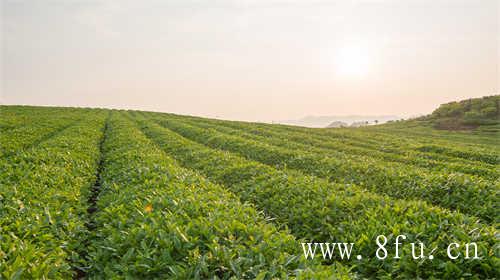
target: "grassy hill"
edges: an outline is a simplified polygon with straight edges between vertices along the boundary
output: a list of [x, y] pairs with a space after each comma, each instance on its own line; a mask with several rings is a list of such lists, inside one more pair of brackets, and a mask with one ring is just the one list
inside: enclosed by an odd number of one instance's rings
[[[0, 106], [0, 279], [61, 279], [78, 278], [101, 279], [127, 278], [132, 279], [351, 279], [362, 278], [407, 279], [427, 278], [442, 279], [499, 279], [498, 225], [500, 221], [498, 209], [500, 151], [497, 135], [481, 130], [463, 132], [433, 129], [435, 119], [417, 120], [359, 128], [319, 129], [282, 125], [228, 121], [152, 112], [80, 108]], [[343, 242], [355, 244], [351, 258], [340, 259], [337, 252], [332, 259], [317, 257], [313, 260], [304, 257], [301, 242]], [[450, 259], [446, 254], [447, 245], [455, 242], [461, 245], [472, 242], [477, 243], [479, 259]], [[388, 237], [389, 257], [380, 261], [375, 257], [377, 236], [382, 234]], [[414, 260], [409, 242], [425, 243], [425, 258]], [[401, 259], [394, 258], [394, 237], [399, 234], [408, 236], [400, 250]], [[468, 119], [471, 114], [439, 113], [442, 118]], [[492, 117], [489, 105], [478, 111]]]
[[500, 95], [493, 95], [480, 98], [475, 98], [443, 104], [430, 115], [422, 119], [428, 120], [433, 123], [434, 127], [440, 129], [454, 130], [473, 129], [480, 127], [487, 130], [490, 129], [498, 129], [500, 122]]

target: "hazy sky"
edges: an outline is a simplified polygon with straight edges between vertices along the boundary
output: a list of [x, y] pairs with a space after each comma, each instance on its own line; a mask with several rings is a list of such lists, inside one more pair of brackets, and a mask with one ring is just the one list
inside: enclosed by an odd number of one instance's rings
[[499, 74], [500, 7], [499, 0], [447, 0], [272, 1], [268, 0], [248, 1], [117, 1], [1, 1], [1, 60], [1, 103], [129, 108], [180, 113], [231, 119], [267, 121], [298, 118], [306, 115], [393, 114], [405, 116], [431, 112], [438, 104], [452, 100], [489, 95], [499, 91]]

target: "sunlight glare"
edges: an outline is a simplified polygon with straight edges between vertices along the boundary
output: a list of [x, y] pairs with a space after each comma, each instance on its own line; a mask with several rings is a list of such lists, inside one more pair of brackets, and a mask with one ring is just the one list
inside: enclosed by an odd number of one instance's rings
[[371, 60], [367, 50], [357, 47], [351, 46], [347, 46], [339, 49], [336, 54], [335, 59], [335, 64], [337, 73], [343, 76], [351, 78], [357, 78], [364, 77], [369, 72], [370, 64]]

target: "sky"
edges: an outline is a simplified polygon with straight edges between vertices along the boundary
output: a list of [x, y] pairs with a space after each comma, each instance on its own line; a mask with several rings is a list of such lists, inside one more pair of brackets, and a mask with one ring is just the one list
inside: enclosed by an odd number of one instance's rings
[[275, 1], [271, 0], [211, 1], [126, 1], [72, 1], [18, 1], [0, 0], [1, 10], [0, 103], [40, 105], [119, 108], [167, 112], [247, 121], [275, 121], [300, 118], [309, 115], [396, 115], [405, 117], [431, 113], [440, 103], [498, 93], [500, 80], [500, 0], [387, 0]]

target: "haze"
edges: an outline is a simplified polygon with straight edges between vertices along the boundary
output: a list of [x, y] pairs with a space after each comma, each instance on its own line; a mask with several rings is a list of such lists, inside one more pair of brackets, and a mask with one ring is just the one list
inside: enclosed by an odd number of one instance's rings
[[499, 92], [499, 74], [500, 6], [497, 0], [445, 0], [290, 1], [8, 1], [2, 0], [2, 46], [1, 104], [18, 104], [126, 108], [168, 112], [239, 120], [268, 121], [300, 118], [306, 115], [389, 115], [409, 116], [428, 113], [441, 103], [471, 97], [489, 95]]

